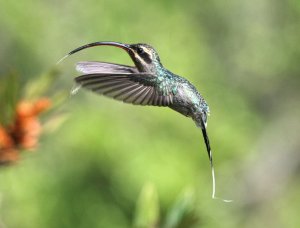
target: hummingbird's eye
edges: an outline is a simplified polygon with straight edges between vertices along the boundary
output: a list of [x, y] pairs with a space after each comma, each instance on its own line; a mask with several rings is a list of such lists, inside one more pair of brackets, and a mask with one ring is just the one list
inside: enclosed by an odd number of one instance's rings
[[145, 53], [143, 48], [139, 47], [137, 48], [137, 52], [140, 56], [141, 55]]

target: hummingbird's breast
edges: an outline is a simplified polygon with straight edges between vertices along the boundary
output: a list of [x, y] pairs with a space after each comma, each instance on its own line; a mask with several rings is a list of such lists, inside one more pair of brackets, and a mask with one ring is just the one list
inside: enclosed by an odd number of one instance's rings
[[176, 75], [174, 78], [175, 84], [176, 85], [174, 89], [173, 90], [173, 102], [171, 106], [170, 104], [170, 108], [188, 117], [192, 117], [193, 119], [199, 114], [204, 114], [206, 115], [209, 111], [208, 105], [204, 99], [194, 86], [187, 80], [181, 77]]

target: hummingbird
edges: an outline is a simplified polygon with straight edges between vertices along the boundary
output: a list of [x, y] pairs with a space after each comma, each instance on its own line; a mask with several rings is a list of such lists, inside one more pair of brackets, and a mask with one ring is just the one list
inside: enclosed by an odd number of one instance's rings
[[212, 175], [212, 198], [216, 198], [215, 193], [216, 184], [212, 152], [207, 131], [207, 117], [210, 112], [208, 104], [197, 90], [194, 85], [184, 78], [171, 72], [162, 65], [159, 55], [153, 47], [147, 44], [140, 43], [134, 44], [127, 44], [109, 41], [99, 42], [90, 43], [75, 49], [70, 52], [58, 62], [60, 62], [67, 57], [84, 49], [97, 46], [111, 46], [123, 49], [127, 52], [135, 66], [129, 66], [120, 64], [94, 61], [87, 61], [76, 63], [76, 70], [84, 74], [75, 78], [76, 86], [72, 93], [75, 93], [81, 87], [94, 92], [117, 100], [136, 105], [168, 107], [193, 120], [197, 127], [201, 128], [210, 163]]

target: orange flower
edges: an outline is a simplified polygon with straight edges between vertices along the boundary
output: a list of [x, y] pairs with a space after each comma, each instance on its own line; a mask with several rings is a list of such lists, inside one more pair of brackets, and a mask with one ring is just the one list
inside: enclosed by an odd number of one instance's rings
[[9, 134], [7, 133], [6, 129], [2, 126], [0, 124], [0, 150], [2, 150], [4, 148], [9, 148], [13, 147], [13, 141]]
[[14, 144], [13, 140], [9, 134], [7, 132], [5, 128], [0, 125], [0, 165], [15, 161], [18, 159], [18, 153], [16, 149], [14, 149]]
[[51, 102], [50, 99], [46, 98], [42, 98], [38, 100], [34, 103], [34, 110], [36, 115], [39, 114], [44, 111], [48, 109], [49, 109], [49, 107], [51, 106]]
[[30, 117], [16, 119], [13, 132], [15, 140], [16, 140], [18, 145], [22, 148], [27, 149], [32, 149], [36, 147], [38, 142], [38, 139], [41, 132], [41, 125], [37, 117], [35, 116], [28, 116]]
[[18, 150], [12, 148], [10, 149], [0, 150], [0, 165], [4, 164], [8, 164], [16, 161], [19, 159], [19, 154]]
[[17, 104], [16, 111], [16, 118], [18, 119], [23, 118], [30, 117], [35, 115], [34, 104], [32, 102], [26, 101], [21, 101]]
[[16, 109], [16, 113], [14, 123], [10, 127], [6, 129], [0, 125], [0, 164], [12, 162], [18, 160], [19, 150], [22, 149], [34, 149], [38, 144], [39, 137], [41, 133], [42, 129], [41, 125], [37, 116], [42, 112], [48, 109], [51, 105], [51, 101], [47, 98], [42, 98], [34, 102], [26, 101], [20, 101], [17, 105]]
[[34, 102], [24, 101], [19, 102], [16, 109], [17, 116], [15, 121], [14, 132], [16, 139], [21, 147], [25, 149], [31, 149], [37, 146], [39, 136], [41, 132], [41, 127], [40, 123], [38, 119], [38, 114], [39, 114], [49, 108], [51, 104], [50, 100], [47, 98], [42, 98]]

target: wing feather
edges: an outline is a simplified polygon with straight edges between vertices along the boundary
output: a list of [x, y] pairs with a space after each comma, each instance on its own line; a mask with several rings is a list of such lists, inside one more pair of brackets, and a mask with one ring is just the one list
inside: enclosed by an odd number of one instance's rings
[[146, 73], [97, 73], [93, 74], [88, 74], [79, 76], [75, 78], [76, 83], [82, 87], [97, 93], [128, 103], [139, 105], [167, 106], [169, 106], [172, 102], [172, 98], [173, 94], [167, 91], [172, 91], [167, 88], [165, 95], [158, 91], [156, 85], [156, 76]]
[[145, 94], [140, 103], [142, 105], [146, 105], [148, 102], [151, 95], [151, 91], [152, 87], [148, 87], [146, 91], [143, 93]]
[[141, 86], [136, 89], [136, 90], [129, 92], [126, 96], [123, 101], [127, 103], [135, 104], [134, 103], [134, 101], [139, 97], [140, 93], [142, 93], [145, 88], [144, 86]]
[[82, 62], [78, 62], [76, 65], [76, 70], [82, 73], [86, 74], [105, 73], [138, 73], [138, 71], [136, 67], [112, 63], [103, 62], [93, 61], [84, 61]]
[[143, 89], [138, 92], [140, 93], [137, 93], [135, 99], [131, 102], [134, 104], [141, 104], [141, 102], [143, 99], [145, 95], [145, 91], [147, 90], [147, 87], [144, 87]]

